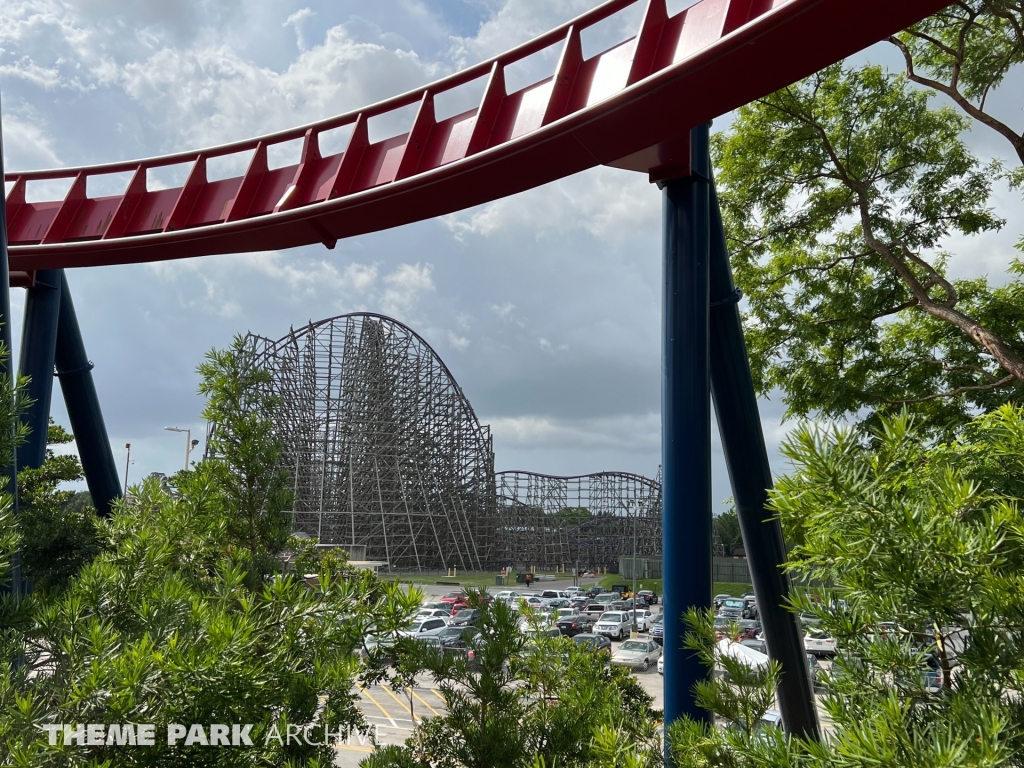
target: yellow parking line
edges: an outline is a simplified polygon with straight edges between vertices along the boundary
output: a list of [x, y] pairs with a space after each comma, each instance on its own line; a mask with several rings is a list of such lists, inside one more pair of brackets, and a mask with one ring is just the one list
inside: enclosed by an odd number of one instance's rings
[[430, 691], [441, 700], [441, 701], [446, 703], [446, 702], [443, 696], [440, 692], [435, 689], [431, 688]]
[[412, 689], [411, 688], [412, 695], [418, 700], [422, 703], [435, 715], [440, 717], [440, 713], [436, 710]]
[[412, 718], [414, 724], [418, 721], [415, 715], [406, 703], [401, 699], [386, 685], [381, 685], [382, 689], [390, 695], [405, 711], [409, 713]]
[[372, 696], [368, 691], [360, 686], [358, 686], [359, 690], [373, 703], [377, 706], [387, 719], [390, 721], [391, 725], [397, 728], [397, 724], [385, 708], [375, 699]]

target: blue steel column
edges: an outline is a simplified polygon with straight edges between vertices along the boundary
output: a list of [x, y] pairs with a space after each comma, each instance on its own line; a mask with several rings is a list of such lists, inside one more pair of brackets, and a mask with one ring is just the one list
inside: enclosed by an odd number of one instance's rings
[[772, 480], [737, 302], [740, 296], [734, 285], [723, 224], [713, 182], [710, 193], [711, 239], [710, 292], [711, 298], [711, 383], [719, 431], [728, 468], [745, 550], [769, 653], [783, 668], [777, 692], [778, 704], [787, 732], [809, 739], [818, 739], [818, 726], [808, 666], [796, 616], [785, 608], [790, 592], [789, 578], [782, 568], [786, 559], [786, 550], [780, 523], [766, 507]]
[[691, 653], [682, 649], [685, 627], [681, 618], [689, 607], [710, 608], [712, 593], [712, 542], [710, 477], [709, 310], [709, 208], [708, 125], [691, 130], [691, 175], [659, 183], [663, 191], [663, 243], [664, 255], [662, 412], [663, 494], [664, 685], [665, 723], [670, 723], [683, 715], [710, 722], [710, 714], [696, 706], [692, 688], [709, 673]]
[[57, 331], [55, 362], [71, 426], [94, 507], [101, 516], [110, 515], [110, 503], [121, 496], [121, 488], [91, 372], [92, 365], [87, 356], [64, 271], [60, 269], [61, 277], [60, 313]]
[[36, 272], [34, 285], [27, 289], [19, 364], [19, 373], [30, 378], [25, 393], [33, 402], [23, 415], [22, 420], [30, 429], [26, 442], [17, 449], [18, 468], [40, 468], [45, 460], [53, 381], [53, 376], [61, 291], [61, 270], [41, 270]]

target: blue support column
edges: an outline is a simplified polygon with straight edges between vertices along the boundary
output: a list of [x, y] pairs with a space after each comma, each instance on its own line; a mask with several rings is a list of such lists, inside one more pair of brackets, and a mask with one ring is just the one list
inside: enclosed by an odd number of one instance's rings
[[53, 381], [54, 365], [61, 292], [61, 270], [41, 270], [36, 272], [34, 285], [27, 289], [18, 373], [29, 378], [25, 394], [33, 401], [21, 419], [30, 429], [26, 442], [17, 450], [18, 468], [40, 468], [45, 460]]
[[659, 183], [663, 191], [663, 237], [664, 259], [662, 400], [664, 649], [665, 653], [664, 696], [666, 725], [683, 715], [710, 722], [710, 714], [695, 705], [693, 684], [708, 677], [708, 671], [692, 654], [682, 649], [685, 626], [681, 618], [688, 607], [710, 608], [712, 596], [712, 539], [710, 461], [709, 327], [709, 209], [708, 124], [691, 130], [691, 175]]
[[772, 479], [743, 333], [738, 303], [740, 295], [734, 285], [723, 224], [716, 192], [711, 184], [711, 256], [710, 277], [711, 313], [711, 384], [720, 435], [727, 464], [747, 558], [769, 655], [781, 664], [782, 676], [777, 692], [778, 704], [787, 732], [808, 739], [817, 739], [819, 735], [813, 692], [797, 617], [785, 608], [791, 591], [788, 575], [781, 569], [786, 559], [786, 550], [780, 523], [766, 507]]
[[109, 516], [111, 503], [121, 496], [121, 487], [91, 372], [92, 364], [88, 359], [65, 274], [61, 269], [60, 310], [56, 342], [55, 363], [72, 429], [94, 507], [101, 516]]

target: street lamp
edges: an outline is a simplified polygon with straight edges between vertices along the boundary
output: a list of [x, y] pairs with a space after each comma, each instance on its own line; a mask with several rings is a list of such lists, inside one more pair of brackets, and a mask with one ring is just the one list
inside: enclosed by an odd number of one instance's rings
[[186, 449], [184, 469], [187, 471], [189, 466], [189, 460], [190, 454], [194, 447], [198, 445], [198, 440], [193, 441], [191, 438], [191, 434], [190, 429], [183, 429], [176, 427], [165, 427], [166, 431], [181, 433], [186, 433], [187, 437], [186, 442]]

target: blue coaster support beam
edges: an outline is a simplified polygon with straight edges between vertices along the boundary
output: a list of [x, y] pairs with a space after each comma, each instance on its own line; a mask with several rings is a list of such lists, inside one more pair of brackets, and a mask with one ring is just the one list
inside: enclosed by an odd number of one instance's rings
[[663, 336], [662, 391], [664, 635], [665, 660], [664, 679], [665, 724], [685, 715], [697, 721], [711, 722], [710, 714], [695, 704], [693, 686], [709, 674], [696, 657], [681, 648], [685, 631], [682, 614], [689, 608], [710, 609], [712, 598], [712, 545], [710, 440], [709, 343], [709, 209], [710, 203], [709, 124], [691, 130], [691, 175], [659, 182], [663, 195]]
[[93, 504], [100, 516], [109, 516], [112, 502], [121, 497], [121, 488], [91, 371], [94, 364], [88, 359], [64, 270], [60, 270], [60, 309], [56, 340], [55, 363], [69, 418]]
[[19, 373], [29, 378], [25, 393], [32, 402], [21, 418], [30, 429], [25, 443], [17, 448], [18, 468], [40, 468], [45, 460], [49, 420], [53, 387], [55, 355], [62, 285], [62, 270], [41, 270], [36, 272], [34, 283], [26, 292], [19, 365]]
[[778, 661], [783, 669], [777, 692], [777, 701], [788, 733], [817, 741], [819, 733], [813, 694], [805, 652], [797, 617], [785, 608], [792, 590], [783, 566], [787, 555], [780, 523], [767, 508], [772, 479], [742, 327], [738, 303], [741, 294], [734, 285], [724, 228], [713, 180], [710, 191], [710, 205], [711, 385], [720, 436], [727, 464], [747, 559], [770, 657]]

